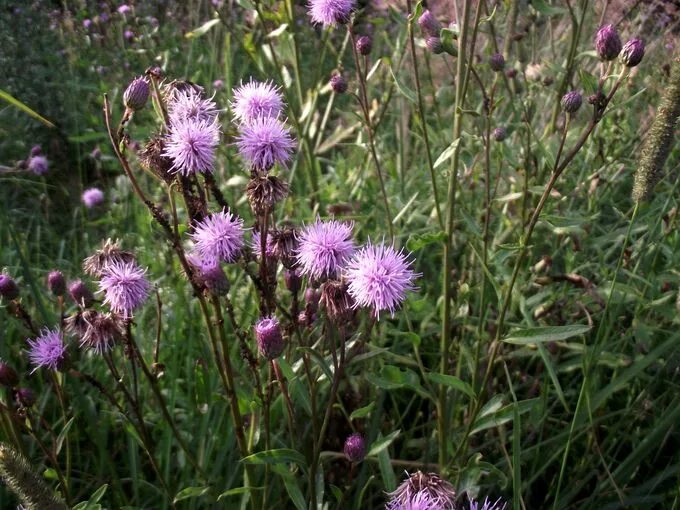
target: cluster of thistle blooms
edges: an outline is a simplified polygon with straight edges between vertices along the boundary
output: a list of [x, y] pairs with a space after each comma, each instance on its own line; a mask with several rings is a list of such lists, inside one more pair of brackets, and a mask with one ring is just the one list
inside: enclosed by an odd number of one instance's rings
[[[24, 322], [28, 329], [35, 333], [34, 338], [27, 339], [27, 354], [34, 371], [40, 368], [62, 371], [68, 368], [69, 358], [68, 350], [70, 337], [77, 337], [81, 348], [100, 354], [107, 352], [123, 337], [126, 324], [132, 317], [133, 312], [145, 302], [152, 287], [146, 278], [146, 270], [139, 266], [132, 253], [120, 249], [119, 244], [107, 240], [101, 249], [84, 261], [83, 270], [98, 281], [98, 290], [104, 297], [103, 302], [99, 302], [90, 288], [80, 278], [67, 284], [64, 274], [57, 270], [51, 271], [47, 277], [47, 289], [58, 299], [59, 309], [63, 309], [67, 295], [72, 299], [75, 310], [60, 318], [60, 325], [53, 328], [44, 327], [39, 333], [30, 316], [22, 306], [19, 287], [13, 278], [6, 274], [0, 274], [0, 294], [12, 314]], [[19, 381], [16, 371], [5, 362], [0, 362], [0, 384], [14, 389]], [[32, 392], [28, 388], [16, 388], [15, 398], [20, 406], [29, 407], [36, 401]]]

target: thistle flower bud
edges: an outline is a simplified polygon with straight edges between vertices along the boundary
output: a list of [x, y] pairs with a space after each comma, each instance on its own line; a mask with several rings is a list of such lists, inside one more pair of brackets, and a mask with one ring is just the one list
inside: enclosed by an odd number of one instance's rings
[[173, 171], [173, 160], [164, 155], [165, 147], [165, 141], [163, 137], [158, 135], [150, 138], [140, 153], [138, 157], [143, 168], [153, 173], [162, 179], [167, 183], [171, 183], [177, 174]]
[[436, 36], [429, 36], [426, 40], [426, 45], [429, 51], [430, 51], [434, 54], [439, 54], [443, 53], [444, 49], [440, 38]]
[[501, 126], [500, 126], [496, 128], [495, 128], [492, 133], [493, 137], [496, 142], [500, 142], [504, 141], [507, 137], [507, 131], [505, 127]]
[[19, 289], [16, 283], [12, 277], [6, 274], [0, 274], [0, 297], [8, 300], [12, 300], [16, 299], [19, 295]]
[[441, 26], [439, 22], [435, 17], [430, 11], [426, 9], [422, 13], [417, 22], [420, 27], [427, 35], [432, 36], [438, 36], [441, 30]]
[[601, 59], [607, 61], [614, 60], [619, 54], [622, 48], [622, 44], [618, 33], [613, 25], [609, 24], [601, 27], [598, 31], [595, 37], [595, 47], [598, 54]]
[[30, 155], [31, 157], [36, 156], [41, 154], [42, 150], [40, 145], [35, 145], [31, 148], [30, 153]]
[[259, 320], [254, 327], [259, 353], [268, 360], [272, 360], [280, 356], [283, 352], [285, 346], [285, 342], [282, 333], [278, 319], [275, 317], [266, 317]]
[[363, 35], [357, 40], [356, 45], [356, 49], [358, 53], [365, 56], [370, 54], [372, 50], [372, 38], [367, 35]]
[[498, 53], [492, 55], [489, 59], [489, 65], [491, 69], [495, 72], [500, 72], [504, 70], [505, 64], [505, 60], [502, 54]]
[[514, 79], [517, 75], [517, 70], [513, 68], [509, 68], [511, 69], [507, 69], [505, 72], [506, 77], [510, 79]]
[[59, 270], [54, 270], [49, 273], [47, 277], [47, 286], [49, 291], [56, 296], [61, 296], [65, 293], [66, 289], [66, 282], [63, 274]]
[[36, 402], [36, 398], [34, 392], [29, 388], [19, 388], [16, 392], [15, 397], [18, 403], [23, 407], [29, 407], [33, 406]]
[[582, 95], [577, 91], [570, 91], [565, 94], [562, 98], [561, 103], [562, 108], [565, 112], [570, 114], [578, 111], [582, 104]]
[[10, 388], [15, 386], [19, 383], [19, 378], [17, 373], [11, 366], [4, 362], [5, 361], [0, 360], [0, 385], [2, 385]]
[[114, 263], [131, 263], [136, 262], [134, 254], [128, 251], [121, 249], [119, 240], [114, 241], [108, 239], [103, 242], [102, 247], [97, 250], [90, 256], [84, 259], [82, 266], [86, 274], [95, 277], [101, 277], [107, 267]]
[[123, 95], [123, 101], [126, 108], [133, 111], [141, 110], [145, 105], [149, 96], [149, 85], [145, 78], [141, 77], [137, 77], [129, 84]]
[[286, 269], [284, 273], [284, 280], [286, 287], [291, 293], [295, 294], [299, 291], [301, 287], [302, 279], [300, 274], [298, 270], [294, 269]]
[[358, 433], [352, 433], [345, 441], [343, 450], [346, 458], [351, 462], [361, 462], [365, 458], [366, 452], [366, 443], [362, 435]]
[[77, 280], [69, 284], [68, 289], [70, 295], [74, 302], [80, 306], [84, 308], [88, 308], [93, 304], [94, 300], [94, 296], [92, 292], [85, 284], [82, 280]]
[[317, 310], [320, 297], [320, 290], [308, 287], [305, 291], [304, 298], [305, 296], [305, 302], [309, 310], [313, 312]]
[[642, 61], [645, 51], [644, 43], [638, 39], [632, 39], [625, 43], [619, 56], [621, 63], [628, 67], [635, 67]]
[[342, 75], [338, 73], [333, 75], [330, 80], [330, 84], [331, 88], [334, 92], [338, 94], [342, 94], [346, 92], [348, 87], [347, 81], [345, 79]]

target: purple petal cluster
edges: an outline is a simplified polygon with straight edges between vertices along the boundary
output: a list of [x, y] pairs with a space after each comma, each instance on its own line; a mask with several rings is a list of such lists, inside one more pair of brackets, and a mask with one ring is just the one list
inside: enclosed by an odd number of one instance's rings
[[391, 501], [386, 507], [387, 510], [441, 510], [443, 507], [437, 503], [431, 495], [428, 492], [422, 491], [415, 494], [412, 499], [405, 501]]
[[234, 116], [240, 123], [249, 123], [254, 121], [260, 117], [278, 117], [283, 111], [285, 104], [279, 88], [269, 81], [263, 82], [259, 82], [251, 80], [234, 90], [234, 98], [231, 105]]
[[172, 126], [180, 125], [188, 120], [201, 121], [205, 121], [210, 124], [216, 121], [218, 114], [217, 104], [211, 98], [206, 98], [199, 92], [196, 89], [190, 88], [185, 90], [176, 90], [172, 96], [172, 100], [168, 104], [168, 115]]
[[227, 292], [229, 288], [229, 283], [225, 273], [220, 264], [217, 261], [207, 262], [196, 256], [190, 254], [187, 258], [195, 272], [195, 277], [197, 281], [203, 285], [209, 290], [215, 294], [221, 294]]
[[379, 245], [373, 245], [369, 243], [357, 252], [347, 266], [344, 273], [345, 278], [349, 282], [348, 291], [354, 300], [356, 307], [367, 307], [372, 309], [377, 318], [381, 310], [389, 310], [393, 316], [396, 309], [405, 299], [407, 291], [415, 290], [413, 282], [418, 275], [411, 269], [411, 264], [406, 255], [401, 251], [396, 251], [393, 246]]
[[254, 327], [259, 353], [267, 359], [272, 360], [278, 357], [282, 354], [285, 347], [285, 343], [279, 322], [277, 318], [275, 316], [262, 318], [256, 323]]
[[335, 220], [327, 221], [317, 220], [314, 224], [307, 226], [299, 236], [299, 243], [296, 256], [302, 274], [318, 279], [336, 276], [353, 253], [355, 248], [352, 236], [353, 224], [340, 222]]
[[66, 358], [66, 346], [64, 343], [62, 333], [56, 329], [54, 330], [44, 329], [38, 337], [34, 339], [28, 339], [27, 341], [29, 348], [28, 356], [31, 363], [34, 366], [33, 373], [40, 367], [45, 367], [55, 371], [61, 368]]
[[43, 175], [47, 173], [49, 169], [49, 164], [47, 158], [41, 155], [35, 155], [30, 158], [28, 162], [28, 167], [29, 171], [36, 175]]
[[243, 220], [228, 210], [224, 210], [208, 216], [197, 224], [191, 237], [195, 244], [194, 248], [199, 257], [206, 263], [231, 262], [235, 261], [238, 257], [244, 244], [244, 235]]
[[325, 27], [333, 27], [339, 24], [346, 24], [350, 19], [351, 14], [356, 5], [356, 0], [310, 0], [308, 7], [308, 13], [314, 23], [323, 25]]
[[595, 47], [598, 54], [601, 59], [607, 61], [614, 60], [619, 54], [622, 48], [621, 40], [616, 29], [612, 24], [608, 24], [601, 27], [596, 34], [595, 39]]
[[345, 440], [343, 451], [347, 459], [351, 462], [360, 462], [366, 457], [366, 442], [363, 436], [359, 433], [354, 432]]
[[163, 155], [174, 161], [170, 171], [188, 176], [198, 173], [212, 172], [215, 158], [215, 150], [220, 140], [220, 131], [216, 121], [189, 119], [185, 119], [172, 125], [171, 131], [166, 140]]
[[[252, 236], [252, 241], [251, 245], [253, 252], [257, 257], [261, 257], [262, 250], [261, 237], [260, 233], [256, 231], [253, 231]], [[265, 245], [265, 249], [266, 257], [275, 257], [274, 250], [272, 240], [272, 235], [268, 231]]]
[[256, 170], [267, 172], [276, 164], [284, 165], [290, 160], [292, 152], [295, 147], [295, 143], [288, 129], [283, 122], [274, 117], [267, 117], [263, 116], [243, 125], [237, 140], [238, 151], [243, 159]]
[[507, 508], [507, 504], [503, 500], [499, 499], [494, 502], [489, 501], [486, 497], [481, 506], [477, 500], [471, 499], [469, 503], [469, 510], [504, 510]]
[[109, 305], [111, 310], [122, 315], [124, 319], [132, 318], [132, 312], [143, 304], [148, 297], [151, 287], [146, 277], [146, 271], [133, 262], [126, 262], [116, 261], [107, 266], [99, 282], [99, 289], [105, 296], [104, 303]]
[[104, 201], [104, 195], [103, 191], [98, 188], [89, 188], [83, 192], [82, 197], [82, 201], [85, 206], [90, 209], [102, 204]]

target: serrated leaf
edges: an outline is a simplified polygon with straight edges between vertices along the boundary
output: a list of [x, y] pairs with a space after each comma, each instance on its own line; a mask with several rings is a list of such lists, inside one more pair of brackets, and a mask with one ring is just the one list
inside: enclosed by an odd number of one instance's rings
[[577, 336], [584, 334], [590, 330], [592, 326], [584, 325], [568, 325], [566, 326], [554, 326], [530, 328], [516, 330], [510, 333], [507, 337], [503, 339], [504, 342], [519, 345], [534, 344], [544, 342], [565, 340]]

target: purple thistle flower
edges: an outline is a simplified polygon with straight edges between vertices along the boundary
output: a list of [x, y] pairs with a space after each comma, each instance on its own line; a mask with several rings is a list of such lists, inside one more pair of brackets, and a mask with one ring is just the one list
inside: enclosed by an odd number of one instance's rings
[[396, 308], [402, 303], [406, 296], [406, 292], [414, 290], [413, 280], [418, 276], [411, 268], [411, 264], [406, 255], [401, 251], [397, 252], [392, 246], [378, 245], [373, 245], [369, 243], [359, 250], [348, 264], [344, 274], [349, 283], [348, 291], [355, 301], [355, 307], [367, 307], [372, 308], [376, 318], [381, 310], [389, 310], [393, 317]]
[[131, 8], [129, 5], [123, 4], [117, 8], [117, 12], [124, 15], [125, 14], [127, 14], [131, 12]]
[[472, 499], [470, 499], [469, 506], [469, 510], [506, 510], [507, 504], [499, 498], [499, 499], [494, 502], [489, 501], [486, 497], [484, 501], [479, 507], [479, 501]]
[[237, 140], [238, 151], [245, 161], [257, 170], [268, 171], [277, 163], [284, 165], [291, 157], [291, 153], [295, 147], [295, 143], [284, 123], [273, 117], [260, 117], [247, 124], [244, 124]]
[[451, 484], [434, 473], [425, 473], [418, 471], [410, 476], [407, 472], [407, 477], [393, 492], [389, 493], [390, 499], [386, 506], [386, 510], [453, 510], [458, 507], [455, 504], [455, 492]]
[[359, 433], [352, 433], [345, 441], [343, 450], [346, 458], [351, 462], [361, 462], [366, 455], [366, 443], [364, 437]]
[[259, 353], [268, 360], [272, 360], [278, 357], [282, 354], [285, 347], [285, 342], [283, 337], [278, 319], [275, 316], [262, 318], [256, 323], [254, 327]]
[[609, 61], [614, 60], [619, 54], [622, 48], [622, 44], [616, 28], [613, 25], [609, 24], [601, 27], [596, 34], [595, 39], [595, 45], [597, 53], [602, 60]]
[[90, 209], [102, 204], [104, 200], [104, 195], [103, 191], [97, 188], [89, 188], [83, 192], [82, 197], [82, 201], [85, 206]]
[[36, 156], [42, 154], [42, 149], [40, 145], [38, 144], [37, 144], [33, 146], [30, 151], [30, 155], [31, 157]]
[[16, 299], [19, 295], [19, 289], [14, 279], [10, 276], [6, 274], [0, 274], [0, 296], [6, 299], [11, 300]]
[[112, 311], [122, 314], [124, 319], [131, 318], [133, 310], [141, 306], [148, 297], [151, 285], [146, 278], [146, 271], [133, 262], [122, 262], [116, 261], [107, 266], [99, 282], [99, 289], [105, 296], [104, 303], [109, 305]]
[[76, 280], [69, 284], [68, 289], [70, 295], [74, 302], [83, 308], [87, 308], [93, 304], [94, 300], [94, 296], [92, 292], [86, 285], [82, 280]]
[[66, 346], [64, 343], [62, 333], [56, 329], [54, 330], [44, 329], [38, 337], [33, 340], [27, 339], [29, 347], [29, 359], [34, 368], [31, 373], [35, 372], [39, 367], [45, 367], [54, 370], [58, 370], [63, 367], [66, 360]]
[[28, 168], [33, 174], [38, 175], [43, 175], [48, 172], [49, 168], [49, 164], [47, 158], [41, 155], [35, 155], [30, 158], [28, 162]]
[[48, 290], [57, 296], [63, 296], [66, 290], [66, 283], [63, 273], [57, 270], [55, 270], [48, 273], [47, 280], [47, 284]]
[[132, 40], [135, 36], [134, 32], [128, 29], [124, 31], [124, 38], [129, 41], [130, 40]]
[[354, 252], [354, 242], [352, 238], [353, 224], [336, 221], [322, 221], [317, 219], [315, 223], [306, 227], [299, 237], [299, 243], [296, 256], [302, 274], [319, 279], [336, 276], [345, 263]]
[[439, 54], [443, 53], [444, 49], [441, 40], [438, 36], [430, 36], [426, 38], [426, 48], [434, 54]]
[[276, 117], [282, 113], [285, 106], [279, 87], [268, 81], [262, 82], [255, 81], [251, 79], [248, 83], [243, 84], [234, 91], [234, 99], [230, 102], [235, 119], [242, 123], [248, 123], [253, 121], [262, 116], [269, 117]]
[[[252, 241], [251, 245], [253, 252], [257, 257], [261, 257], [262, 248], [261, 241], [261, 234], [257, 231], [253, 231], [252, 236]], [[266, 258], [274, 257], [274, 252], [272, 244], [272, 237], [271, 232], [268, 232], [265, 247]]]
[[582, 104], [582, 95], [577, 91], [569, 91], [562, 97], [561, 102], [561, 106], [564, 111], [570, 114], [574, 113], [579, 110]]
[[213, 88], [216, 90], [221, 90], [223, 87], [224, 89], [224, 81], [220, 79], [217, 79], [213, 81]]
[[149, 84], [146, 78], [140, 76], [136, 78], [129, 84], [124, 93], [123, 98], [123, 102], [126, 108], [133, 111], [141, 110], [145, 105], [149, 96]]
[[427, 35], [432, 36], [439, 37], [441, 26], [439, 22], [429, 9], [425, 9], [422, 13], [417, 22], [420, 27]]
[[345, 24], [349, 22], [351, 13], [354, 9], [356, 5], [356, 0], [310, 0], [308, 6], [308, 11], [313, 23], [321, 24], [325, 27], [333, 27], [339, 24]]
[[440, 510], [442, 507], [436, 503], [432, 496], [427, 492], [421, 491], [416, 493], [410, 500], [404, 501], [394, 501], [387, 504], [387, 510]]
[[619, 56], [621, 62], [627, 67], [635, 67], [641, 62], [644, 56], [645, 48], [644, 43], [639, 39], [632, 39], [625, 43]]
[[218, 118], [218, 109], [216, 103], [210, 98], [206, 98], [199, 92], [195, 89], [189, 88], [184, 90], [175, 90], [172, 95], [171, 99], [168, 103], [168, 113], [171, 125], [174, 126], [182, 123], [187, 120], [204, 121], [212, 123]]
[[195, 251], [205, 263], [232, 262], [237, 259], [244, 244], [244, 235], [243, 220], [228, 210], [224, 210], [208, 216], [197, 224], [191, 237], [195, 244]]
[[219, 142], [220, 134], [216, 121], [197, 120], [187, 119], [173, 125], [170, 133], [167, 137], [162, 155], [170, 158], [174, 162], [170, 172], [180, 173], [185, 176], [200, 173], [212, 172], [215, 156], [215, 150]]
[[338, 94], [342, 94], [346, 92], [348, 87], [347, 81], [345, 79], [341, 74], [337, 73], [331, 76], [330, 83], [331, 89]]
[[227, 292], [229, 288], [229, 282], [219, 262], [206, 262], [199, 257], [189, 254], [186, 258], [194, 270], [194, 277], [197, 282], [203, 285], [209, 290], [215, 294], [222, 294]]

